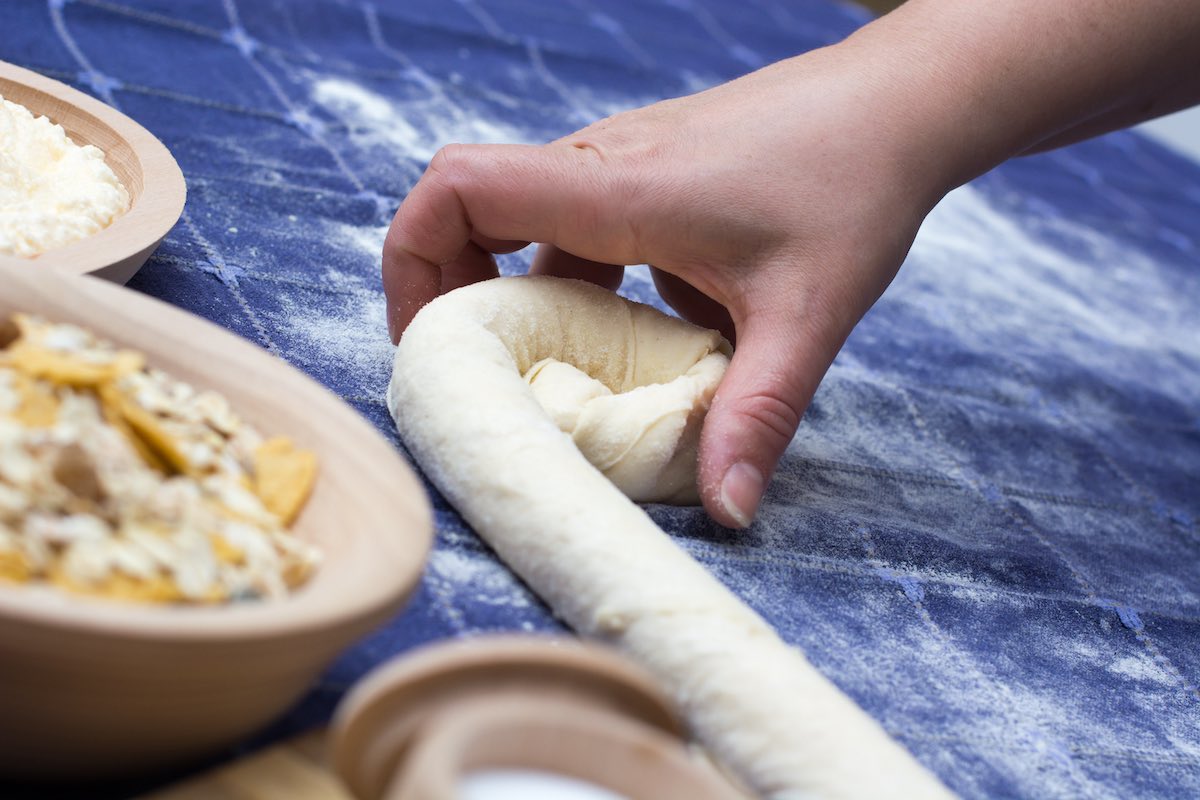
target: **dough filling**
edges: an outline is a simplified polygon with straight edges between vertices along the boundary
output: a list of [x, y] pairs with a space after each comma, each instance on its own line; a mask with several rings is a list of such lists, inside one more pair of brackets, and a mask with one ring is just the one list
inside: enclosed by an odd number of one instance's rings
[[524, 375], [533, 395], [560, 430], [569, 435], [584, 457], [633, 501], [694, 505], [699, 503], [696, 473], [699, 439], [704, 417], [728, 363], [728, 344], [721, 340], [716, 351], [708, 352], [683, 373], [645, 376], [656, 381], [622, 391], [613, 389], [573, 365], [549, 357], [534, 364]]

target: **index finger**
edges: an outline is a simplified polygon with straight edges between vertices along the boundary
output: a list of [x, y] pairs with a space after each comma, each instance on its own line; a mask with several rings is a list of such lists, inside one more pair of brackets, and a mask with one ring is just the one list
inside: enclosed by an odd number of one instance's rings
[[449, 145], [438, 152], [420, 180], [400, 206], [388, 232], [383, 251], [382, 274], [388, 309], [388, 326], [395, 341], [418, 311], [450, 285], [462, 285], [497, 274], [489, 250], [532, 241], [554, 243], [585, 257], [602, 249], [604, 238], [596, 229], [595, 220], [606, 217], [602, 209], [612, 201], [603, 191], [603, 173], [588, 154], [573, 147], [514, 145]]

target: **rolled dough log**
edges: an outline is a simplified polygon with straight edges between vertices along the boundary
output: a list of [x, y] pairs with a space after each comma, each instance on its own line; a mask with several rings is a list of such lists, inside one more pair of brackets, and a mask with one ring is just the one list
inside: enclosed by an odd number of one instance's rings
[[[387, 402], [403, 439], [434, 483], [518, 575], [579, 633], [611, 641], [653, 672], [674, 697], [700, 740], [755, 790], [771, 798], [951, 798], [946, 788], [749, 608], [682, 550], [588, 461], [560, 425], [571, 404], [548, 402], [549, 414], [535, 395], [541, 374], [557, 362], [584, 374], [560, 373], [567, 386], [555, 396], [583, 398], [576, 408], [610, 395], [619, 396], [690, 372], [729, 346], [718, 336], [583, 282], [541, 277], [499, 278], [453, 291], [424, 307], [406, 331], [397, 349]], [[706, 408], [712, 392], [706, 388], [697, 394]], [[718, 367], [710, 360], [701, 373]]]

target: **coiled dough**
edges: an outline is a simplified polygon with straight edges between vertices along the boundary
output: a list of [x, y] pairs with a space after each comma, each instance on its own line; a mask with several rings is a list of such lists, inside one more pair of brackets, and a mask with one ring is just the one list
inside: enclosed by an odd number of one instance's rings
[[[499, 278], [455, 290], [421, 309], [397, 347], [387, 402], [403, 439], [432, 481], [509, 566], [578, 632], [610, 641], [652, 671], [674, 697], [700, 740], [755, 790], [771, 798], [940, 798], [952, 796], [936, 779], [757, 615], [681, 549], [584, 457], [572, 436], [596, 400], [671, 384], [680, 377], [702, 408], [685, 416], [680, 431], [697, 427], [716, 385], [708, 382], [729, 350], [723, 338], [586, 283], [544, 277]], [[541, 401], [537, 384], [545, 379], [562, 384]], [[669, 497], [682, 490], [674, 476], [660, 488]], [[647, 447], [662, 464], [664, 447]], [[608, 395], [583, 378], [601, 383]]]
[[705, 353], [681, 374], [678, 369], [661, 373], [632, 370], [634, 385], [611, 387], [569, 363], [550, 357], [542, 359], [523, 374], [536, 399], [560, 430], [569, 435], [586, 459], [633, 501], [698, 505], [699, 499], [696, 479], [698, 446], [703, 419], [728, 364], [728, 342], [713, 340], [713, 332], [696, 329], [682, 332], [662, 324], [670, 319], [646, 315], [647, 306], [629, 306], [631, 339], [635, 345], [625, 350], [627, 359], [637, 361], [639, 332], [644, 343], [652, 347], [665, 326], [676, 335], [687, 335], [702, 345], [719, 349]]

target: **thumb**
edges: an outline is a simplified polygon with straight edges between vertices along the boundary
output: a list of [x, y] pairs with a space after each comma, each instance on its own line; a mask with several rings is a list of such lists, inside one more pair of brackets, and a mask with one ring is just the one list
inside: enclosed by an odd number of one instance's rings
[[738, 346], [707, 415], [701, 437], [698, 481], [704, 508], [718, 523], [733, 528], [745, 528], [751, 523], [778, 462], [791, 441], [808, 404], [838, 348], [820, 345], [820, 339], [797, 321], [798, 310], [789, 313], [759, 314], [749, 317], [738, 329]]

